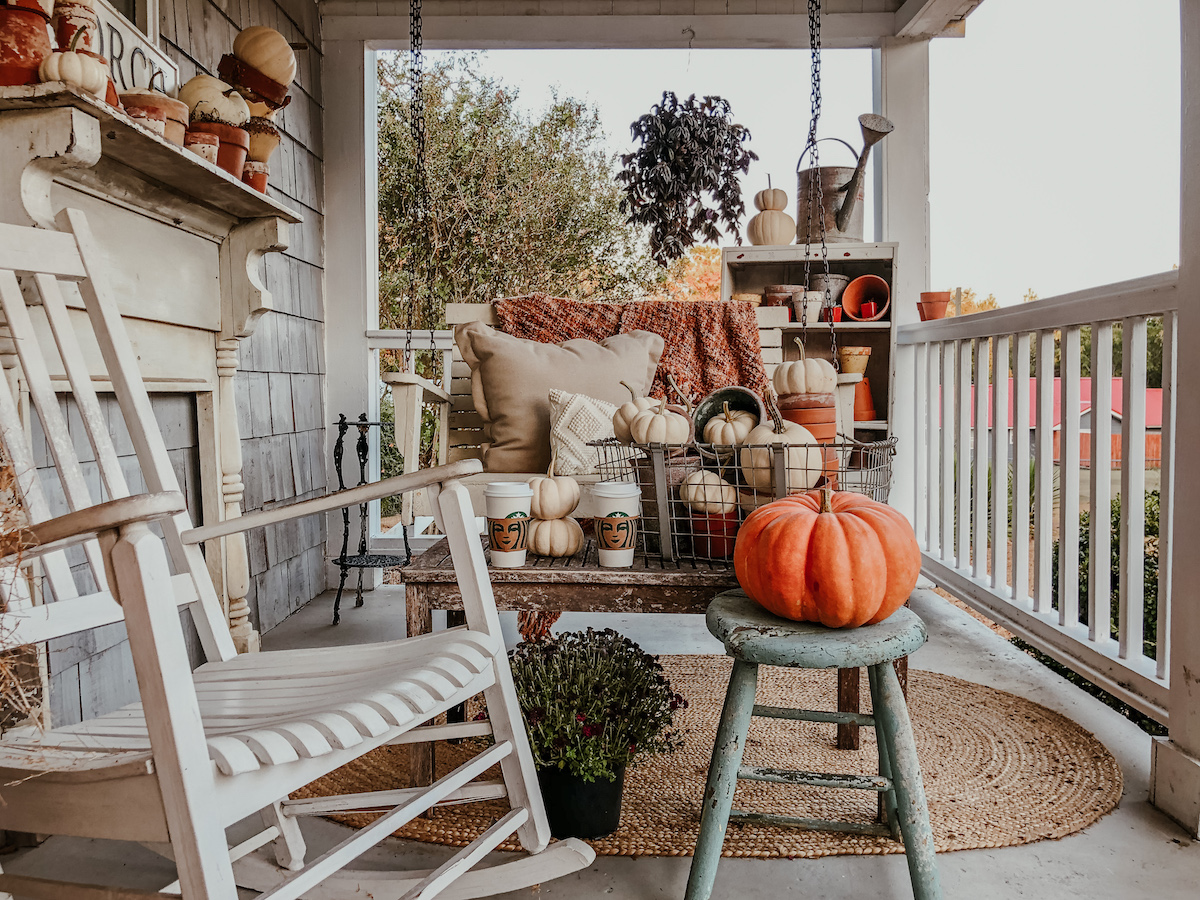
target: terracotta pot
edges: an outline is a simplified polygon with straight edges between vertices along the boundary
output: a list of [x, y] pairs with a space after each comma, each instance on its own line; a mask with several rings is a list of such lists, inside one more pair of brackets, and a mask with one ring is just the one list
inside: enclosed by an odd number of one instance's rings
[[869, 379], [865, 377], [855, 386], [854, 409], [854, 421], [868, 421], [877, 419], [871, 392]]
[[867, 367], [871, 353], [871, 347], [846, 346], [839, 348], [838, 355], [842, 374], [863, 374]]
[[939, 291], [937, 292], [921, 292], [920, 297], [920, 302], [938, 302], [949, 303], [953, 294], [949, 291]]
[[763, 297], [763, 305], [769, 307], [790, 307], [792, 296], [791, 292], [764, 292]]
[[[854, 279], [848, 284], [842, 296], [842, 306], [848, 318], [859, 321], [872, 321], [880, 319], [888, 310], [890, 303], [890, 289], [886, 280], [874, 275], [864, 275]], [[875, 302], [877, 308], [871, 316], [862, 315], [862, 305]]]
[[918, 309], [921, 321], [935, 320], [945, 318], [946, 314], [948, 310], [949, 300], [923, 301], [918, 301]]
[[87, 30], [76, 46], [76, 49], [92, 50], [97, 44], [95, 37], [98, 33], [98, 23], [96, 14], [90, 2], [77, 2], [77, 0], [55, 0], [52, 20], [57, 48], [69, 48], [75, 34], [82, 29]]
[[186, 104], [159, 92], [135, 91], [119, 95], [121, 106], [134, 118], [134, 110], [141, 108], [162, 110], [165, 116], [163, 137], [168, 141], [179, 146], [183, 146], [188, 126], [188, 110]]
[[728, 513], [691, 513], [691, 528], [693, 539], [693, 548], [696, 555], [707, 559], [723, 559], [732, 555], [739, 526], [739, 513], [735, 510]]
[[195, 132], [205, 132], [216, 135], [220, 141], [217, 160], [218, 166], [240, 180], [242, 176], [249, 147], [249, 135], [245, 129], [224, 123], [199, 121], [191, 123], [189, 130]]
[[161, 136], [165, 135], [166, 115], [165, 110], [146, 107], [137, 107], [127, 110], [131, 119], [151, 132]]
[[267, 119], [260, 117], [252, 117], [247, 124], [246, 129], [250, 137], [250, 143], [248, 158], [253, 161], [267, 163], [279, 144], [281, 137], [277, 128]]
[[843, 313], [843, 308], [839, 305], [823, 310], [822, 315], [822, 320], [827, 322], [831, 321], [835, 323], [842, 321]]
[[184, 145], [186, 149], [210, 163], [216, 166], [220, 142], [218, 136], [204, 132], [189, 131], [185, 134]]
[[242, 181], [261, 193], [266, 192], [269, 174], [269, 168], [267, 163], [248, 159], [244, 165]]
[[47, 25], [50, 18], [36, 0], [11, 0], [0, 4], [0, 86], [16, 86], [39, 83], [38, 69], [41, 63], [51, 52], [51, 43]]
[[848, 276], [831, 272], [827, 277], [824, 272], [810, 274], [808, 290], [824, 292], [828, 286], [830, 292], [831, 300], [834, 305], [838, 304], [843, 293], [850, 280]]

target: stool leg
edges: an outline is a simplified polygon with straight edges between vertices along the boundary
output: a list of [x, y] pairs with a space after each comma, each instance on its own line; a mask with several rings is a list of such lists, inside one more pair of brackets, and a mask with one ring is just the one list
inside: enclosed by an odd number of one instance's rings
[[908, 866], [915, 900], [939, 900], [943, 897], [928, 814], [926, 798], [906, 703], [894, 669], [889, 662], [872, 667], [872, 698], [878, 738], [887, 742], [887, 751], [892, 771], [898, 810], [898, 820], [904, 841]]
[[[893, 788], [879, 794], [879, 814], [888, 825], [895, 840], [902, 840], [898, 822], [897, 805], [892, 766], [884, 733], [881, 727], [876, 727], [879, 774], [893, 781]], [[871, 693], [873, 698], [879, 693], [876, 684], [877, 673], [874, 667], [868, 667], [867, 671]]]
[[690, 872], [684, 900], [708, 900], [712, 892], [717, 867], [721, 854], [733, 798], [756, 693], [757, 665], [735, 659], [716, 737], [704, 794], [699, 835]]

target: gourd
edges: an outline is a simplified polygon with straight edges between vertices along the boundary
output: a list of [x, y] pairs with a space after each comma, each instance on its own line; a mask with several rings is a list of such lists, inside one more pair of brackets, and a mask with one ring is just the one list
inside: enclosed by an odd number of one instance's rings
[[564, 517], [550, 520], [534, 520], [529, 523], [528, 548], [534, 555], [559, 558], [573, 556], [582, 549], [584, 541], [582, 529], [574, 519]]
[[[809, 431], [801, 425], [783, 420], [773, 399], [768, 397], [768, 411], [773, 421], [760, 423], [749, 432], [740, 451], [740, 462], [745, 482], [752, 487], [762, 489], [774, 488], [774, 454], [780, 452], [785, 453], [786, 489], [791, 492], [809, 490], [821, 476], [824, 464], [822, 450]], [[790, 445], [786, 450], [775, 449], [782, 444]]]
[[630, 424], [631, 439], [640, 444], [661, 443], [666, 444], [682, 444], [688, 442], [692, 427], [691, 419], [667, 408], [666, 400], [658, 401], [658, 409], [647, 409], [639, 413]]
[[881, 622], [902, 606], [916, 585], [922, 560], [912, 527], [899, 511], [857, 493], [823, 490], [782, 498], [752, 512], [742, 524], [735, 545], [734, 564], [739, 584], [748, 595], [775, 615], [798, 621], [817, 622], [828, 627], [853, 627]]
[[280, 85], [287, 86], [294, 80], [297, 66], [295, 54], [285, 37], [275, 29], [265, 26], [252, 26], [243, 30], [235, 37], [233, 45], [233, 54], [240, 60]]
[[737, 492], [735, 487], [715, 472], [704, 470], [699, 470], [689, 474], [680, 485], [680, 500], [692, 511], [704, 514], [728, 514], [737, 507]]
[[76, 51], [76, 46], [88, 29], [84, 27], [75, 32], [67, 50], [53, 52], [42, 61], [37, 72], [42, 82], [62, 82], [92, 94], [103, 101], [107, 91], [109, 72], [108, 66], [98, 57]]
[[796, 337], [796, 343], [800, 351], [800, 359], [796, 361], [780, 364], [773, 373], [773, 382], [776, 392], [781, 395], [791, 394], [830, 393], [835, 391], [837, 383], [837, 372], [829, 361], [818, 358], [806, 358], [803, 343]]
[[784, 211], [787, 206], [787, 195], [782, 189], [769, 188], [757, 193], [754, 198], [755, 207], [761, 211], [747, 222], [747, 238], [752, 245], [789, 245], [796, 236], [796, 224], [794, 219]]
[[613, 417], [613, 423], [614, 435], [618, 441], [628, 444], [631, 440], [630, 427], [634, 418], [642, 412], [657, 408], [658, 402], [648, 397], [638, 397], [634, 389], [627, 383], [621, 380], [620, 384], [630, 391], [632, 399], [618, 407]]
[[710, 419], [704, 426], [703, 438], [706, 443], [717, 445], [741, 445], [751, 430], [760, 423], [758, 417], [749, 412], [741, 410], [732, 410], [726, 401], [723, 405], [723, 412]]
[[528, 483], [533, 491], [531, 506], [531, 514], [536, 520], [552, 520], [565, 517], [574, 511], [580, 501], [581, 491], [578, 482], [571, 476], [555, 476], [556, 453], [551, 458], [550, 466], [546, 475], [533, 478]]
[[251, 117], [247, 103], [233, 87], [212, 76], [201, 74], [192, 78], [180, 89], [178, 99], [188, 105], [191, 121], [205, 121], [221, 123], [236, 127], [243, 127]]

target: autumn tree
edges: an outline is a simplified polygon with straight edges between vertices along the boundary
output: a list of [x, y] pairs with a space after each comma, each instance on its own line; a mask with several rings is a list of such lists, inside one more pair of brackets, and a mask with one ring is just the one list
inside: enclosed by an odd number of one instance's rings
[[721, 249], [710, 246], [692, 246], [686, 255], [677, 260], [668, 268], [665, 282], [655, 299], [678, 300], [715, 301], [720, 300], [721, 275]]
[[478, 71], [476, 53], [435, 57], [423, 80], [429, 218], [418, 224], [415, 213], [417, 177], [409, 114], [410, 92], [407, 55], [383, 54], [379, 63], [378, 125], [380, 317], [385, 327], [437, 327], [444, 324], [445, 302], [486, 302], [495, 298], [537, 292], [610, 300], [643, 296], [662, 282], [661, 270], [651, 262], [642, 230], [627, 224], [619, 208], [622, 192], [615, 179], [615, 156], [604, 149], [604, 136], [596, 109], [583, 101], [555, 96], [542, 112], [528, 116], [518, 108], [516, 90]]

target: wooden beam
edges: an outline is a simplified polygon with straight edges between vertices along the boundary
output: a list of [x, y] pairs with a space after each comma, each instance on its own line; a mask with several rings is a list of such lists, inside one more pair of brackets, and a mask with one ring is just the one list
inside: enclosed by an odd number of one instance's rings
[[178, 895], [173, 895], [142, 890], [115, 888], [88, 884], [74, 883], [15, 875], [5, 874], [0, 876], [0, 889], [30, 900], [160, 900], [178, 900]]
[[908, 38], [955, 37], [965, 37], [965, 19], [983, 0], [907, 0], [895, 14], [895, 36]]

